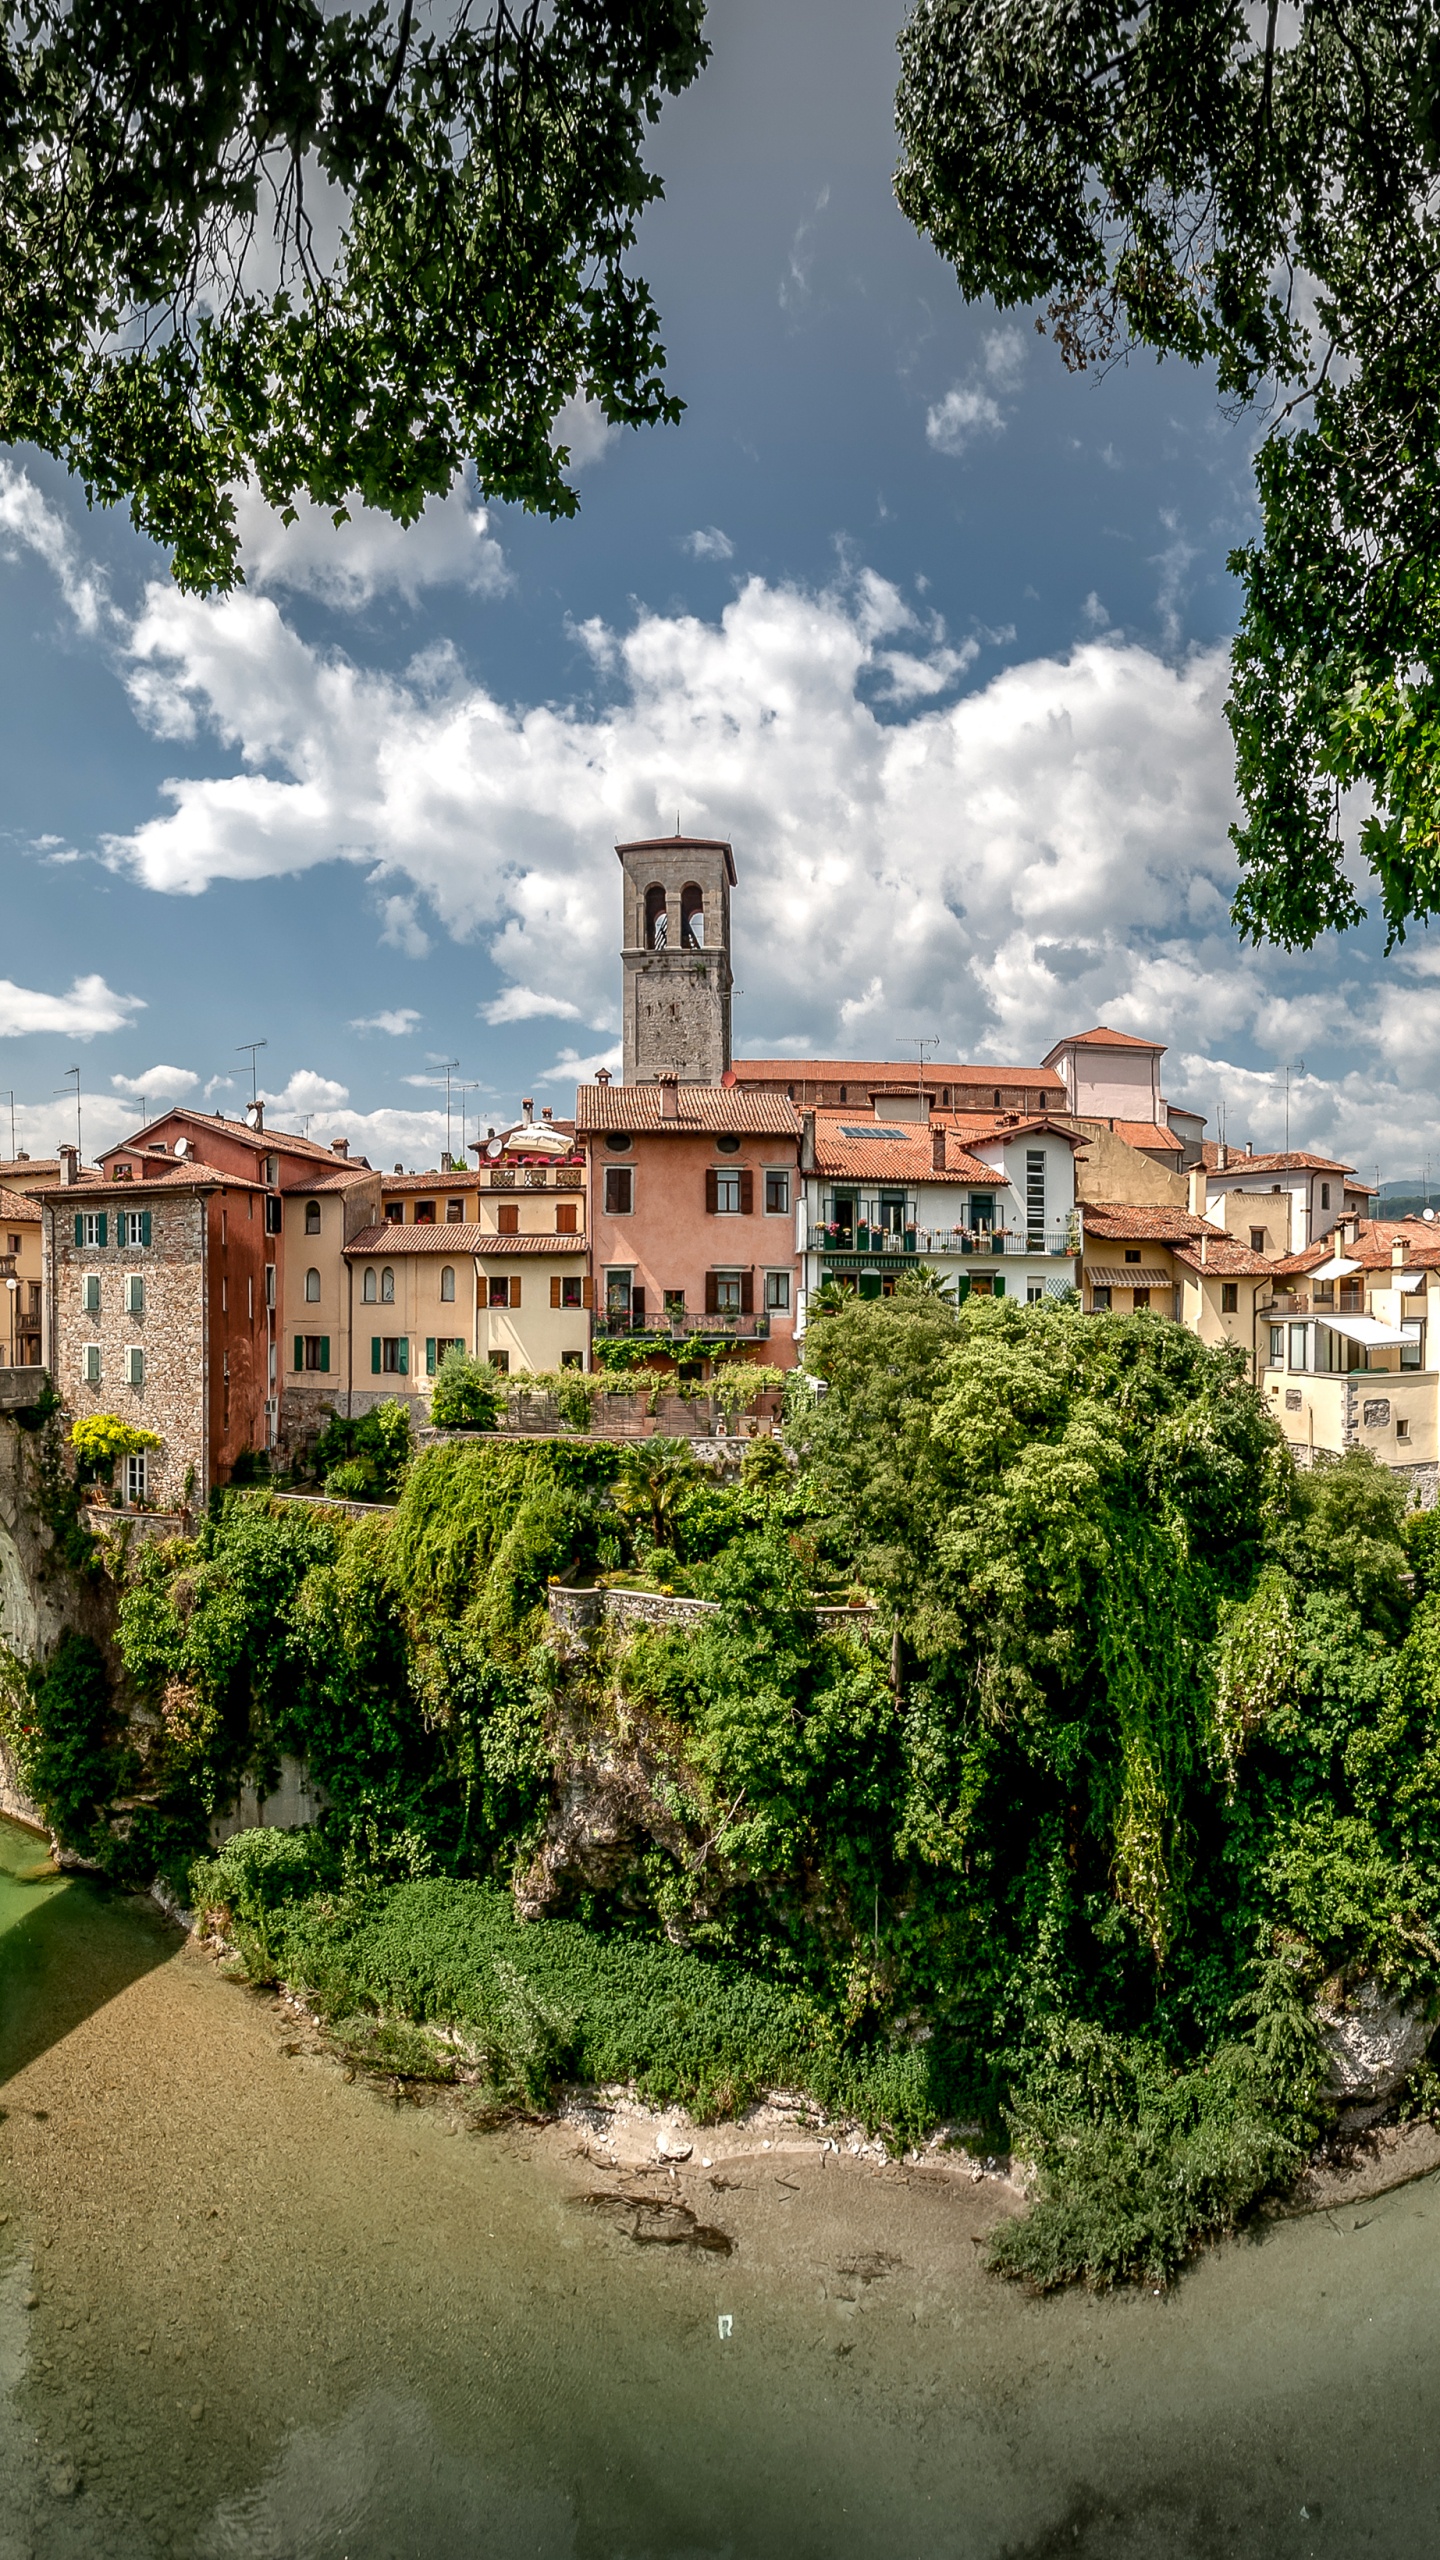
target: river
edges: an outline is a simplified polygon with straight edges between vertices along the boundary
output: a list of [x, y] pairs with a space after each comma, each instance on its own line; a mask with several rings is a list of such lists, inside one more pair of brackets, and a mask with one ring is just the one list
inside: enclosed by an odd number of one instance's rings
[[981, 2272], [991, 2193], [834, 2158], [756, 2156], [717, 2182], [693, 2161], [663, 2187], [728, 2236], [732, 2251], [637, 2245], [637, 2223], [592, 2202], [604, 2183], [573, 2134], [457, 2130], [454, 2109], [398, 2103], [318, 2058], [280, 2005], [228, 1980], [148, 1903], [42, 1875], [43, 1843], [0, 1822], [0, 2560], [718, 2560], [1060, 2560], [1209, 2560], [1209, 2555], [1416, 2554], [1436, 2547], [1440, 2470], [1440, 2191], [1427, 2179], [1359, 2207], [1275, 2224], [1207, 2255], [1175, 2291], [1035, 2302]]

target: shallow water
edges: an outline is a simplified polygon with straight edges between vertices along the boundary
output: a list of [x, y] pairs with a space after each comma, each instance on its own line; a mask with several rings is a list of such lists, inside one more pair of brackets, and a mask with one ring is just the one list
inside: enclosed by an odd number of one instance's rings
[[14, 1881], [44, 1854], [31, 1835], [0, 1828], [0, 2560], [451, 2560], [850, 2560], [1022, 2560], [1426, 2552], [1440, 2544], [1440, 2376], [1435, 2359], [1440, 2193], [1428, 2180], [1344, 2213], [1281, 2224], [1208, 2256], [1173, 2294], [1034, 2303], [978, 2272], [994, 2192], [787, 2156], [735, 2164], [719, 2188], [691, 2162], [671, 2189], [734, 2242], [731, 2256], [637, 2244], [609, 2213], [588, 2206], [598, 2175], [567, 2137], [455, 2132], [447, 2110], [396, 2105], [306, 2054], [278, 2006], [226, 1981], [148, 1906], [68, 1880]]

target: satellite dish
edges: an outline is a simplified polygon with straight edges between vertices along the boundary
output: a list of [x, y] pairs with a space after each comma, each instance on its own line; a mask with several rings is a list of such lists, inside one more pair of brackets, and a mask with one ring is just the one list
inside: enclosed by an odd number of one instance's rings
[[1422, 1212], [1423, 1218], [1426, 1222], [1433, 1223], [1436, 1218], [1436, 1212], [1434, 1208], [1428, 1206]]
[[176, 1157], [183, 1159], [190, 1153], [191, 1143], [187, 1138], [182, 1136], [176, 1140], [174, 1150]]
[[493, 1163], [500, 1159], [504, 1151], [504, 1140], [496, 1138], [488, 1142], [485, 1151], [487, 1160]]

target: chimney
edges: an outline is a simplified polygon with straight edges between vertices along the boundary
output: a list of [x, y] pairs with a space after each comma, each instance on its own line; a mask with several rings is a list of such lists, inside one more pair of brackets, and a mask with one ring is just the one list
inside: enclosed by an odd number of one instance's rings
[[816, 1114], [814, 1110], [806, 1110], [802, 1115], [802, 1133], [800, 1151], [800, 1168], [802, 1175], [813, 1174], [816, 1169], [815, 1140], [816, 1128]]
[[1405, 1243], [1403, 1238], [1398, 1237], [1393, 1240], [1391, 1249], [1392, 1261], [1392, 1269], [1398, 1271], [1404, 1268], [1406, 1258]]
[[597, 1072], [595, 1080], [598, 1086], [608, 1087], [612, 1080], [611, 1073], [608, 1069], [601, 1068]]
[[1253, 1142], [1247, 1140], [1245, 1147], [1245, 1154], [1247, 1158], [1253, 1156]]
[[1202, 1230], [1200, 1241], [1200, 1260], [1202, 1269], [1206, 1267], [1208, 1260], [1208, 1244], [1209, 1240], [1208, 1231]]
[[248, 1108], [247, 1117], [250, 1126], [256, 1134], [264, 1133], [264, 1102], [257, 1097]]
[[942, 1173], [946, 1168], [946, 1132], [943, 1126], [932, 1129], [932, 1170]]
[[532, 1123], [534, 1108], [533, 1098], [522, 1098], [522, 1110], [526, 1124]]
[[1207, 1187], [1206, 1172], [1203, 1163], [1190, 1169], [1188, 1179], [1190, 1215], [1203, 1218], [1207, 1209]]
[[1215, 1170], [1224, 1173], [1228, 1168], [1228, 1151], [1225, 1141], [1220, 1141], [1217, 1146]]
[[342, 1161], [348, 1157], [348, 1139], [344, 1137], [337, 1137], [331, 1141], [331, 1149]]
[[73, 1144], [61, 1144], [58, 1149], [60, 1171], [59, 1178], [61, 1183], [67, 1185], [75, 1183], [78, 1175], [78, 1147]]
[[678, 1121], [678, 1078], [672, 1071], [659, 1076], [660, 1098], [660, 1116], [664, 1121]]
[[553, 1108], [545, 1105], [542, 1109], [542, 1122], [550, 1122], [553, 1120]]

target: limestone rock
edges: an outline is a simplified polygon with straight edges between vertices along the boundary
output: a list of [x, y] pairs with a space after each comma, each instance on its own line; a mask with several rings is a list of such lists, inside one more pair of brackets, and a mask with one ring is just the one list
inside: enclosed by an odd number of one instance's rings
[[1342, 2122], [1355, 2126], [1375, 2119], [1425, 2054], [1435, 2032], [1435, 2023], [1418, 2003], [1402, 2003], [1388, 1995], [1374, 1976], [1365, 1976], [1337, 2001], [1322, 1994], [1315, 2007], [1329, 2066], [1326, 2095], [1339, 2108]]

